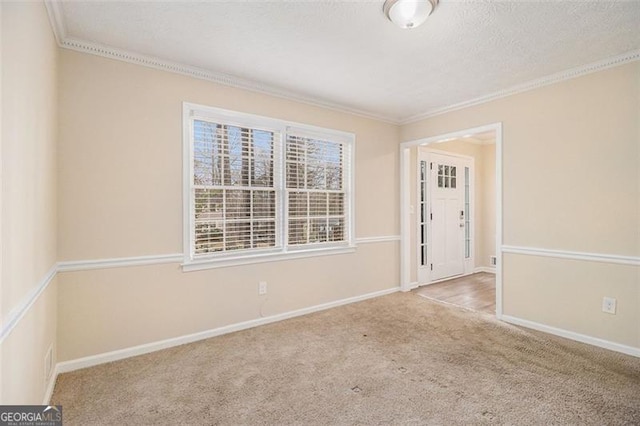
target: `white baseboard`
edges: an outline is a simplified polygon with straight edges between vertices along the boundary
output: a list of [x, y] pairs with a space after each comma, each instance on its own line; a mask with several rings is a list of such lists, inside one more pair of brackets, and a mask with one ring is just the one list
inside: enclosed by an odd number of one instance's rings
[[256, 319], [182, 336], [132, 347], [58, 363], [55, 370], [55, 374], [63, 373], [144, 354], [201, 340], [229, 333], [243, 330], [287, 319], [312, 313], [393, 293], [400, 291], [399, 286], [384, 290], [313, 306], [266, 317]]
[[474, 269], [474, 273], [484, 272], [494, 274], [496, 274], [496, 268], [494, 267], [477, 267]]
[[59, 374], [58, 367], [59, 366], [55, 364], [53, 372], [49, 380], [45, 393], [42, 405], [49, 405], [49, 403], [53, 394], [58, 374]]
[[507, 315], [503, 315], [499, 318], [505, 322], [524, 327], [548, 333], [569, 339], [618, 352], [637, 357], [640, 357], [640, 348], [633, 347], [582, 334], [554, 327], [519, 318]]

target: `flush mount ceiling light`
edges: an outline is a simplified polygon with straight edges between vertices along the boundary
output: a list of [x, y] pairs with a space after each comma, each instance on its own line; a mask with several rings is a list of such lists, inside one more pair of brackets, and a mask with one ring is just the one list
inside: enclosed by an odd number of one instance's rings
[[383, 7], [383, 11], [386, 17], [393, 23], [402, 28], [415, 28], [424, 23], [435, 8], [440, 0], [386, 0]]

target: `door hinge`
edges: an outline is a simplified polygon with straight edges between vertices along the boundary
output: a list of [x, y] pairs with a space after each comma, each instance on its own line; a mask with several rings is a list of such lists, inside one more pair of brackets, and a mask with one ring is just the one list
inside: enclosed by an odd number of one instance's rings
[[430, 165], [430, 170], [433, 170], [433, 162], [431, 162]]
[[430, 268], [432, 272], [433, 270], [433, 264], [430, 264]]
[[433, 215], [434, 214], [430, 213], [430, 220], [433, 220]]

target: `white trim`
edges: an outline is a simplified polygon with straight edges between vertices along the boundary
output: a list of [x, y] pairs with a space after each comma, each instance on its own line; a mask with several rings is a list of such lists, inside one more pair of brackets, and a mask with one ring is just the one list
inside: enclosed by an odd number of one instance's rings
[[356, 239], [356, 244], [368, 244], [372, 243], [391, 242], [401, 241], [401, 235], [389, 235], [387, 236], [362, 237]]
[[59, 2], [55, 0], [44, 0], [44, 2], [55, 39], [58, 45], [62, 46], [63, 42], [66, 38], [67, 33], [61, 8]]
[[131, 257], [101, 259], [74, 261], [64, 261], [58, 263], [58, 272], [85, 271], [83, 270], [101, 269], [136, 266], [151, 265], [171, 263], [181, 263], [183, 259], [183, 254], [169, 254], [167, 255], [155, 255]]
[[193, 122], [191, 119], [193, 106], [183, 101], [182, 125], [183, 129], [182, 156], [183, 169], [182, 172], [182, 184], [183, 188], [182, 195], [183, 219], [182, 217], [183, 229], [183, 234], [182, 261], [186, 262], [192, 259], [193, 253], [191, 243], [191, 236], [195, 231], [194, 225], [191, 219], [191, 213], [193, 209], [191, 201], [191, 177], [193, 174], [193, 165], [191, 149], [193, 137], [192, 131], [193, 127]]
[[540, 88], [614, 67], [640, 60], [640, 50], [634, 50], [612, 57], [553, 74], [499, 91], [465, 101], [440, 108], [434, 109], [402, 119], [396, 124], [403, 125], [408, 124], [450, 112], [486, 103], [503, 98]]
[[501, 320], [508, 323], [536, 330], [569, 339], [618, 352], [637, 357], [640, 357], [640, 348], [633, 347], [614, 342], [554, 327], [527, 320], [503, 314]]
[[404, 125], [449, 112], [485, 103], [592, 73], [640, 60], [640, 50], [634, 50], [612, 57], [553, 74], [499, 91], [458, 103], [430, 110], [404, 118], [400, 118], [349, 107], [330, 101], [322, 100], [252, 81], [158, 58], [68, 37], [59, 0], [44, 0], [56, 40], [60, 47], [80, 52], [104, 57], [205, 80], [224, 85], [265, 94], [297, 102], [398, 125]]
[[182, 271], [189, 272], [207, 269], [227, 267], [290, 260], [322, 256], [356, 253], [356, 246], [346, 246], [343, 247], [313, 248], [296, 251], [280, 252], [264, 254], [247, 254], [237, 257], [228, 258], [193, 260], [182, 263]]
[[483, 272], [487, 273], [496, 274], [496, 268], [492, 267], [477, 267], [474, 269], [474, 273], [478, 273]]
[[194, 342], [218, 336], [296, 317], [336, 307], [394, 293], [400, 290], [398, 286], [388, 289], [326, 303], [283, 313], [229, 325], [191, 334], [109, 352], [58, 363], [56, 373], [63, 373], [144, 354], [164, 349]]
[[503, 245], [500, 252], [505, 253], [527, 255], [567, 259], [576, 260], [627, 265], [640, 266], [640, 257], [597, 253], [581, 252], [527, 247]]
[[496, 206], [495, 215], [496, 224], [495, 231], [496, 263], [495, 267], [496, 273], [496, 318], [501, 319], [503, 311], [503, 284], [502, 253], [498, 248], [502, 246], [503, 240], [503, 173], [503, 127], [501, 121], [496, 128], [495, 141], [496, 145], [495, 149], [496, 153], [495, 176]]
[[57, 266], [55, 263], [40, 281], [24, 299], [21, 303], [8, 314], [8, 319], [3, 322], [3, 326], [0, 335], [0, 344], [6, 339], [15, 328], [22, 318], [26, 315], [30, 308], [34, 305], [38, 298], [46, 289], [53, 279], [55, 278], [57, 270]]
[[[66, 261], [58, 262], [57, 267], [57, 272], [67, 272], [124, 267], [151, 265], [173, 263], [183, 263], [185, 256], [181, 253], [174, 254], [137, 256], [131, 257], [112, 258], [72, 261]], [[356, 251], [354, 246], [327, 249], [309, 250], [296, 252], [278, 253], [283, 258], [278, 258], [272, 255], [270, 259], [260, 261], [255, 259], [251, 259], [247, 262], [235, 262], [229, 259], [225, 266], [233, 266], [232, 264], [262, 263], [266, 261], [276, 261], [303, 258], [309, 256], [328, 255], [350, 253]], [[400, 241], [400, 235], [388, 235], [384, 236], [377, 236], [357, 238], [355, 245]], [[207, 269], [194, 267], [192, 270]], [[191, 262], [195, 266], [198, 262]], [[205, 261], [201, 263], [209, 263]]]
[[306, 96], [287, 90], [238, 77], [159, 58], [99, 44], [67, 37], [62, 40], [60, 47], [78, 52], [85, 53], [156, 69], [212, 82], [218, 84], [259, 93], [330, 110], [397, 125], [398, 120], [382, 115], [342, 105], [326, 100]]
[[411, 214], [409, 206], [410, 198], [410, 169], [409, 171], [411, 154], [409, 148], [401, 143], [399, 148], [400, 166], [400, 225], [401, 230], [400, 259], [400, 286], [403, 292], [411, 291], [413, 283], [410, 283], [411, 275], [411, 244], [410, 246], [411, 239], [409, 235], [410, 232]]
[[44, 396], [42, 405], [49, 405], [55, 386], [59, 372], [58, 364], [54, 364], [53, 371], [50, 378], [46, 388]]

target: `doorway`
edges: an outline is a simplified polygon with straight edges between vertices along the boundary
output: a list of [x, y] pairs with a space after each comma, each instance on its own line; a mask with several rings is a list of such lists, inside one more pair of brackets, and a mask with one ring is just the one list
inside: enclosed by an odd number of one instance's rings
[[418, 232], [417, 241], [418, 268], [417, 277], [418, 285], [425, 284], [473, 272], [474, 262], [471, 244], [475, 241], [472, 228], [473, 222], [469, 212], [474, 211], [473, 198], [474, 187], [473, 183], [474, 165], [473, 157], [418, 147], [418, 167], [416, 187], [418, 191], [416, 198], [420, 213], [413, 219], [418, 222], [416, 227]]
[[[502, 265], [500, 251], [502, 240], [502, 165], [501, 161], [502, 143], [502, 123], [489, 125], [402, 143], [400, 147], [401, 173], [401, 291], [408, 291], [422, 286], [429, 287], [438, 283], [439, 288], [452, 287], [457, 282], [457, 288], [468, 286], [470, 281], [488, 281], [487, 277], [495, 278], [495, 314], [499, 319], [502, 314]], [[470, 154], [451, 148], [465, 140], [475, 140], [477, 145], [493, 144], [488, 155], [495, 174], [488, 177], [479, 174], [484, 167], [477, 154]], [[493, 216], [490, 231], [485, 230], [476, 201], [479, 205], [483, 202], [484, 190], [481, 184], [482, 179], [493, 184], [491, 202], [484, 201], [491, 209]], [[476, 182], [480, 192], [479, 199], [475, 200]], [[466, 301], [471, 297], [470, 293], [462, 296]], [[488, 243], [492, 249], [483, 249]]]

